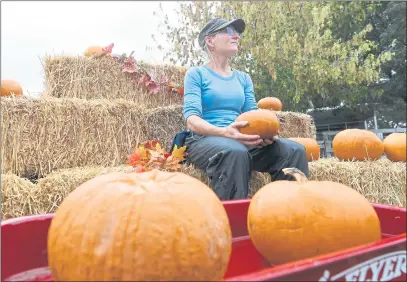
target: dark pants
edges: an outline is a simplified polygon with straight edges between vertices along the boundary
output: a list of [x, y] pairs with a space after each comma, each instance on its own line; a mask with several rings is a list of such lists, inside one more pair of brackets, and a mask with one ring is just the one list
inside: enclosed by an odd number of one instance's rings
[[287, 176], [282, 172], [282, 168], [295, 167], [299, 169], [309, 177], [308, 163], [305, 152], [305, 148], [299, 143], [286, 139], [281, 138], [272, 144], [264, 147], [248, 150], [246, 146], [235, 140], [227, 138], [214, 136], [203, 136], [191, 132], [184, 142], [187, 147], [188, 156], [187, 160], [199, 168], [205, 171], [210, 179], [210, 183], [215, 192], [221, 200], [243, 199], [248, 197], [249, 187], [249, 182], [252, 170], [269, 173], [273, 181], [278, 180], [293, 180], [291, 176]]

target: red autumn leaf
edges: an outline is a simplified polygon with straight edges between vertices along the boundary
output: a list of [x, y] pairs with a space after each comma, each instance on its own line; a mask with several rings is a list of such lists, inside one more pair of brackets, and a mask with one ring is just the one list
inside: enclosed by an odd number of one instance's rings
[[159, 86], [153, 81], [153, 83], [152, 81], [148, 87], [148, 93], [151, 94], [157, 94], [159, 90]]
[[150, 79], [145, 81], [145, 86], [147, 86], [147, 87], [151, 85], [156, 84], [156, 81], [150, 76], [152, 75], [148, 75], [149, 78]]
[[160, 143], [158, 140], [148, 140], [150, 141], [146, 141], [144, 144], [144, 147], [149, 150], [156, 150], [156, 145]]
[[132, 64], [136, 63], [136, 61], [134, 57], [133, 56], [129, 56], [126, 60], [125, 62], [128, 63], [132, 63]]
[[137, 72], [137, 69], [135, 65], [126, 65], [124, 66], [122, 71], [124, 72], [131, 73]]
[[184, 88], [182, 87], [183, 88], [179, 88], [178, 87], [177, 92], [179, 95], [184, 95]]
[[180, 148], [176, 146], [171, 154], [167, 153], [161, 146], [159, 140], [149, 140], [143, 144], [138, 146], [129, 157], [127, 164], [132, 166], [136, 168], [136, 172], [149, 171], [153, 169], [161, 169], [177, 171], [183, 166], [179, 163], [185, 159], [186, 151], [186, 147], [184, 146]]
[[142, 74], [139, 80], [139, 83], [141, 83], [145, 85], [146, 86], [148, 86], [148, 84], [151, 79], [151, 78], [147, 73], [143, 73], [145, 74]]
[[111, 57], [117, 61], [119, 61], [121, 56], [117, 54], [111, 54]]
[[143, 165], [144, 163], [142, 156], [142, 153], [136, 150], [128, 157], [128, 160], [126, 164], [129, 165], [136, 167], [136, 166]]
[[110, 53], [108, 54], [112, 53], [112, 50], [114, 46], [114, 43], [111, 43], [111, 44], [103, 48], [102, 49], [104, 53]]

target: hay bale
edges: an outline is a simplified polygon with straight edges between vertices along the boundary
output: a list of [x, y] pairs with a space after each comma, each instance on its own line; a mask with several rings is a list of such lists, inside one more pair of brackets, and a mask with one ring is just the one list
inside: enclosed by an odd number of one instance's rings
[[1, 174], [2, 203], [1, 212], [2, 210], [2, 218], [3, 220], [15, 217], [25, 216], [30, 215], [39, 214], [43, 213], [43, 210], [39, 208], [38, 199], [39, 191], [37, 186], [28, 180], [11, 173]]
[[39, 197], [38, 206], [47, 213], [54, 213], [62, 201], [67, 195], [83, 183], [97, 176], [111, 172], [131, 172], [135, 170], [132, 167], [123, 165], [124, 166], [112, 167], [104, 167], [100, 166], [90, 167], [81, 167], [57, 170], [40, 179], [37, 184], [40, 196]]
[[[144, 105], [146, 107], [155, 107], [165, 105], [182, 104], [183, 98], [177, 94], [170, 93], [166, 86], [161, 86], [159, 94], [149, 94], [144, 91], [139, 82], [131, 79], [128, 74], [123, 72], [119, 64], [111, 58], [92, 58], [81, 56], [72, 57], [68, 56], [46, 56], [44, 60], [45, 82], [45, 91], [44, 95], [62, 98], [105, 99], [113, 100], [118, 99], [124, 99]], [[173, 67], [166, 65], [160, 66], [141, 63], [153, 76], [158, 83], [164, 76], [178, 84], [183, 85], [183, 79], [186, 69], [178, 67]]]
[[155, 78], [156, 81], [162, 81], [165, 79], [181, 87], [184, 83], [184, 78], [187, 70], [188, 69], [182, 66], [176, 66], [168, 64], [153, 64], [140, 61], [139, 63], [142, 67], [144, 69]]
[[117, 100], [113, 103], [106, 100], [84, 100], [73, 98], [63, 98], [32, 99], [24, 97], [20, 98], [1, 98], [2, 145], [1, 149], [2, 171], [5, 172], [9, 171], [24, 177], [40, 177], [54, 170], [58, 169], [91, 165], [116, 166], [124, 163], [141, 137], [145, 136], [143, 122], [145, 114], [143, 108], [124, 100]]
[[186, 129], [186, 123], [183, 117], [183, 106], [178, 106], [174, 105], [174, 106], [165, 107], [161, 107], [148, 111], [145, 118], [146, 140], [160, 140], [161, 145], [168, 151], [170, 148], [173, 139], [176, 133], [182, 130]]
[[316, 131], [313, 119], [310, 115], [306, 114], [286, 111], [278, 111], [276, 113], [280, 121], [281, 126], [280, 133], [280, 137], [285, 138], [316, 138]]
[[342, 183], [351, 187], [359, 192], [372, 202], [406, 207], [406, 163], [398, 162], [400, 163], [392, 162], [385, 158], [380, 159], [376, 161], [340, 161], [335, 158], [328, 158], [309, 163], [310, 169], [311, 179], [316, 180], [328, 180]]

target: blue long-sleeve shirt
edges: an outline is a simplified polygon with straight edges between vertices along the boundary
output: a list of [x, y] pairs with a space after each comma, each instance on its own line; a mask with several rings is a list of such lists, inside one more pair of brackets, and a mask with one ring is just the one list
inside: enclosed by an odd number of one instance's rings
[[211, 124], [218, 127], [225, 127], [231, 124], [242, 113], [254, 109], [258, 109], [254, 94], [254, 89], [252, 81], [248, 74], [237, 70], [233, 70], [233, 74], [229, 77], [222, 77], [206, 66], [191, 67], [185, 75], [184, 84], [184, 118], [186, 119], [192, 115], [197, 115]]

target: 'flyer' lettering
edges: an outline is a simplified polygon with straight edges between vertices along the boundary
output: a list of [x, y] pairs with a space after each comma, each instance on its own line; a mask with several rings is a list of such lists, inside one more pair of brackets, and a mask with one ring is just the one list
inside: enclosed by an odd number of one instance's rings
[[337, 274], [333, 275], [327, 270], [325, 270], [322, 276], [319, 280], [320, 282], [325, 281], [335, 281], [339, 280], [352, 281], [389, 281], [398, 277], [406, 273], [407, 251], [403, 250], [402, 251], [398, 251], [379, 256], [354, 266], [343, 271]]

